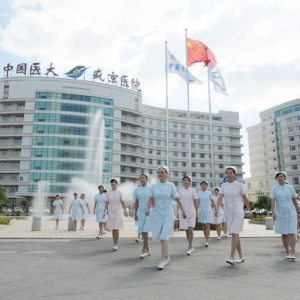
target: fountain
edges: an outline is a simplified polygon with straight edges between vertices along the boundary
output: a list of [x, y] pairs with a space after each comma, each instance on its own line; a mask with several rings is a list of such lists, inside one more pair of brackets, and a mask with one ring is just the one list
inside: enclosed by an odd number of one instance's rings
[[37, 210], [37, 212], [35, 216], [33, 216], [32, 227], [32, 231], [40, 231], [41, 229], [41, 223], [42, 217], [44, 213], [45, 204], [47, 200], [47, 196], [49, 193], [50, 182], [48, 181], [39, 181], [38, 184], [38, 189], [36, 195], [34, 196], [33, 203], [33, 208]]

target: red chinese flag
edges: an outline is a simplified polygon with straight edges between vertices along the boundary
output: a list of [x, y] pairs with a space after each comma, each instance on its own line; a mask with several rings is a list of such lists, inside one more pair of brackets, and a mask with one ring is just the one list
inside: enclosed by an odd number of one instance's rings
[[216, 63], [214, 55], [210, 49], [203, 43], [199, 41], [193, 40], [188, 38], [187, 40], [188, 58], [188, 66], [190, 66], [198, 62], [204, 62], [206, 67], [209, 63], [211, 63], [215, 65]]

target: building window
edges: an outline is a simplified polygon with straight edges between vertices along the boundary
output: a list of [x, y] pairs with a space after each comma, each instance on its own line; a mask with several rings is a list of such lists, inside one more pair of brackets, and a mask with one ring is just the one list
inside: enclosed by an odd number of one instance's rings
[[136, 157], [131, 157], [131, 162], [136, 162]]
[[204, 135], [199, 135], [199, 140], [204, 140]]
[[186, 134], [185, 133], [181, 133], [181, 138], [185, 138], [184, 139], [186, 138]]
[[223, 150], [223, 146], [220, 146], [220, 145], [216, 148], [219, 150]]
[[293, 183], [294, 185], [298, 185], [299, 183], [299, 177], [293, 177]]
[[292, 170], [297, 170], [297, 168], [298, 170], [297, 165], [292, 165]]
[[196, 173], [194, 172], [192, 172], [192, 177], [196, 177]]
[[172, 125], [173, 128], [177, 128], [177, 123], [175, 122], [173, 122]]
[[200, 173], [200, 176], [204, 178], [206, 177], [206, 173]]
[[292, 137], [289, 137], [289, 140], [290, 142], [295, 140], [294, 136], [290, 136]]
[[194, 158], [196, 157], [196, 153], [191, 153], [191, 157]]
[[195, 143], [191, 143], [191, 148], [194, 149], [195, 149], [196, 145]]
[[186, 172], [182, 172], [182, 175], [183, 177], [187, 175]]
[[294, 128], [293, 127], [289, 127], [288, 130], [288, 132], [293, 132], [294, 130]]
[[182, 162], [182, 167], [186, 167], [186, 162]]
[[149, 159], [148, 161], [149, 165], [152, 165], [153, 163], [152, 159]]
[[136, 173], [136, 168], [132, 167], [131, 169], [130, 167], [130, 172], [132, 173]]
[[266, 188], [269, 188], [269, 181], [266, 181], [265, 184], [266, 184]]
[[223, 155], [218, 155], [218, 159], [222, 160], [223, 159]]
[[200, 155], [200, 158], [205, 158], [205, 154], [203, 153], [198, 154]]
[[186, 157], [186, 153], [184, 152], [182, 152], [181, 155], [181, 157]]
[[218, 166], [221, 170], [222, 168], [223, 170], [224, 166], [223, 164], [219, 164]]
[[149, 139], [149, 145], [152, 145], [153, 143], [153, 139]]
[[251, 183], [247, 183], [247, 187], [249, 191], [251, 188]]
[[191, 139], [195, 139], [195, 134], [191, 134]]
[[174, 167], [177, 167], [178, 166], [178, 162], [176, 161], [174, 161], [173, 164]]
[[148, 149], [148, 154], [152, 155], [153, 154], [153, 150], [152, 149]]
[[159, 165], [161, 165], [161, 160], [157, 160], [157, 165], [161, 166]]
[[290, 146], [290, 151], [292, 151], [296, 150], [296, 147], [294, 146]]
[[222, 136], [218, 136], [217, 139], [217, 141], [222, 141], [223, 137], [222, 139]]
[[178, 177], [178, 171], [174, 171], [173, 173], [175, 177]]
[[200, 167], [203, 168], [205, 167], [205, 163], [200, 163]]
[[192, 162], [192, 167], [195, 168], [196, 167], [196, 163], [194, 162]]
[[173, 152], [173, 156], [176, 157], [178, 156], [178, 153], [177, 152]]
[[159, 150], [156, 151], [158, 156], [162, 155], [161, 154], [161, 151]]
[[181, 145], [182, 148], [186, 148], [186, 143], [182, 142]]
[[296, 160], [297, 158], [297, 156], [296, 155], [292, 155], [291, 158], [291, 160]]
[[263, 181], [260, 181], [260, 188], [263, 188], [264, 186]]
[[268, 156], [268, 152], [264, 152], [264, 156]]
[[186, 129], [186, 124], [182, 123], [181, 124], [181, 129]]
[[173, 132], [173, 137], [176, 138], [177, 138], [177, 132]]

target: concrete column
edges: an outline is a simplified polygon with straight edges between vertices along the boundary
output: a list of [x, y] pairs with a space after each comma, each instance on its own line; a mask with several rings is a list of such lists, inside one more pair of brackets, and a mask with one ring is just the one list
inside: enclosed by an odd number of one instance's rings
[[74, 231], [74, 220], [73, 222], [72, 217], [69, 217], [68, 224], [68, 231]]
[[271, 217], [266, 217], [265, 221], [266, 229], [267, 230], [273, 230], [273, 226], [274, 228], [273, 223], [273, 218]]
[[32, 226], [32, 231], [41, 231], [41, 229], [42, 217], [33, 217]]

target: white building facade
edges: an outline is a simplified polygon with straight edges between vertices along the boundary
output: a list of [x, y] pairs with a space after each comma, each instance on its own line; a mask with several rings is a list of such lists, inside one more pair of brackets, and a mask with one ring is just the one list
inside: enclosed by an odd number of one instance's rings
[[[50, 195], [66, 193], [72, 177], [81, 177], [95, 184], [108, 183], [111, 177], [119, 177], [122, 183], [128, 181], [138, 181], [140, 172], [146, 172], [156, 176], [157, 167], [167, 163], [167, 140], [166, 109], [141, 104], [143, 96], [139, 92], [113, 85], [90, 81], [56, 78], [25, 76], [0, 79], [0, 184], [6, 188], [9, 197], [17, 206], [22, 198], [31, 199], [36, 192], [39, 180], [50, 181]], [[187, 111], [169, 109], [169, 151], [170, 173], [169, 180], [179, 188], [183, 176], [189, 173], [189, 146], [191, 151], [193, 186], [199, 190], [201, 180], [208, 180], [212, 189], [212, 174], [209, 117], [208, 113], [190, 112], [191, 140], [189, 144]], [[215, 183], [218, 187], [223, 182], [225, 165], [236, 165], [238, 170], [237, 179], [242, 181], [242, 159], [239, 114], [237, 112], [222, 111], [212, 115]], [[100, 109], [104, 125], [103, 132], [104, 138], [101, 147], [103, 163], [101, 172], [86, 170], [86, 165], [92, 163], [94, 158], [99, 154], [99, 149], [93, 148], [91, 157], [87, 157], [93, 120]]]
[[274, 176], [277, 171], [286, 171], [289, 183], [295, 187], [296, 191], [300, 189], [300, 125], [300, 99], [296, 99], [284, 103], [264, 111], [260, 113], [261, 122], [251, 127], [247, 128], [249, 144], [250, 164], [251, 178], [246, 179], [246, 186], [247, 192], [251, 199], [255, 201], [255, 195], [260, 191], [268, 195], [272, 186], [276, 184]]

